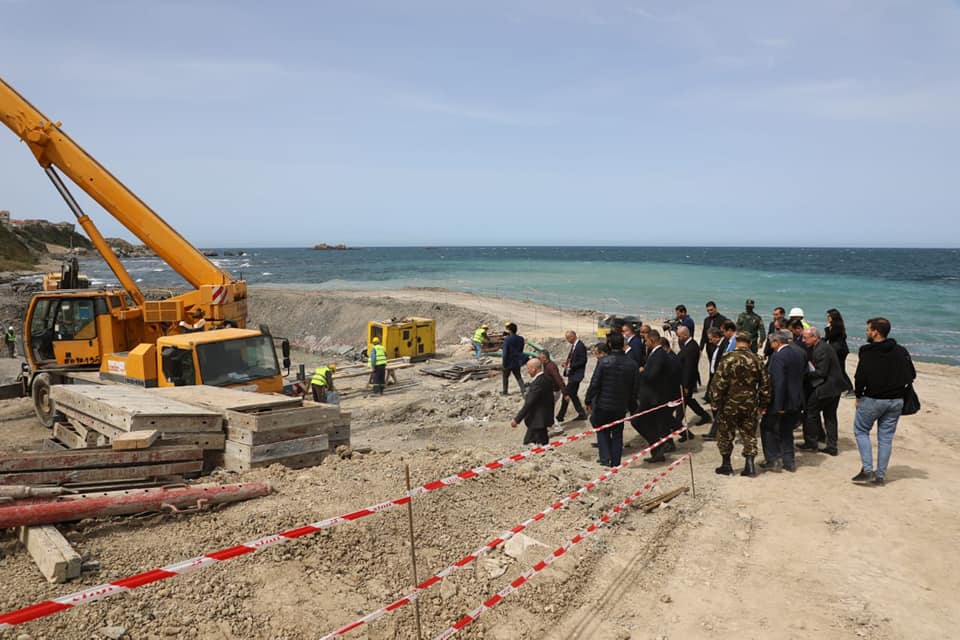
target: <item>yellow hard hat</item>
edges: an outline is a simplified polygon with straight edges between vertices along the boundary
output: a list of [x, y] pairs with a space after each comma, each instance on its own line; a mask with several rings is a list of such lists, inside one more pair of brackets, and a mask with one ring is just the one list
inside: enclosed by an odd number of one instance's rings
[[506, 327], [510, 325], [511, 323], [508, 321], [504, 323], [505, 328]]
[[486, 329], [490, 328], [489, 327], [489, 325], [485, 323], [483, 324], [482, 324], [481, 328]]
[[377, 336], [372, 339], [372, 343], [375, 344], [379, 344], [380, 340]]
[[330, 364], [329, 367], [330, 370], [334, 372], [337, 370], [336, 364]]

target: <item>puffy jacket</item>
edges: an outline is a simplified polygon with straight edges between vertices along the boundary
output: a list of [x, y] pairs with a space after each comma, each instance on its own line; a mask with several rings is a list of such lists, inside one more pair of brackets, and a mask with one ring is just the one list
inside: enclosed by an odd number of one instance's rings
[[619, 415], [636, 412], [637, 404], [637, 385], [638, 369], [635, 362], [621, 350], [614, 350], [598, 362], [586, 393], [585, 404], [592, 408]]
[[887, 338], [885, 341], [865, 344], [859, 348], [859, 360], [855, 375], [854, 391], [858, 398], [864, 396], [877, 399], [893, 399], [902, 398], [907, 385], [911, 383], [916, 377], [915, 369], [909, 354], [905, 348], [897, 344], [895, 340]]

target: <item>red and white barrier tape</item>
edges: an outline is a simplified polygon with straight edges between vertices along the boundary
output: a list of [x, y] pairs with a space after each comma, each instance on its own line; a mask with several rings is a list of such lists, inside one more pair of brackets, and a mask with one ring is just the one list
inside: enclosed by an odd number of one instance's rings
[[681, 400], [677, 399], [589, 430], [497, 460], [415, 488], [404, 496], [297, 528], [196, 557], [163, 567], [39, 603], [0, 615], [0, 630], [51, 615], [70, 608], [95, 601], [148, 584], [174, 577], [217, 563], [254, 552], [346, 523], [351, 522], [407, 504], [412, 498], [440, 489], [525, 460], [535, 455], [547, 452], [639, 416], [680, 404]]
[[393, 602], [354, 621], [322, 637], [321, 640], [328, 640], [346, 635], [349, 632], [365, 624], [372, 622], [417, 600], [422, 593], [460, 569], [474, 562], [500, 545], [551, 513], [563, 508], [573, 500], [587, 493], [601, 483], [607, 480], [671, 438], [677, 436], [686, 431], [688, 427], [684, 426], [637, 453], [621, 464], [610, 469], [595, 479], [540, 512], [488, 542], [474, 551], [417, 585], [414, 590]]
[[691, 454], [686, 454], [672, 463], [653, 479], [631, 495], [618, 505], [603, 515], [563, 545], [554, 550], [551, 554], [533, 566], [509, 584], [441, 633], [434, 640], [446, 640], [476, 620], [484, 613], [499, 604], [506, 597], [516, 591], [560, 557], [564, 555], [575, 545], [581, 542], [620, 514], [641, 495], [650, 489], [685, 460], [689, 458]]

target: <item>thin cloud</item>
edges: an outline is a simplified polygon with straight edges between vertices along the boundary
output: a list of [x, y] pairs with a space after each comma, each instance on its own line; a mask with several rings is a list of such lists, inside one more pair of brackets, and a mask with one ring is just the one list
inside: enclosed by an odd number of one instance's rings
[[461, 118], [512, 126], [543, 127], [556, 124], [557, 118], [551, 115], [529, 114], [507, 112], [442, 100], [432, 97], [420, 95], [395, 95], [392, 102], [400, 107], [416, 111], [441, 114]]

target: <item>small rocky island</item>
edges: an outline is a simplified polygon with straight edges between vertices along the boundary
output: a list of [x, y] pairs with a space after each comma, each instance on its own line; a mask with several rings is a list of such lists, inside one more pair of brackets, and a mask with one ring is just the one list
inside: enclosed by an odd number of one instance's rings
[[311, 247], [315, 250], [347, 250], [352, 249], [343, 244], [330, 245], [326, 243], [321, 243]]

